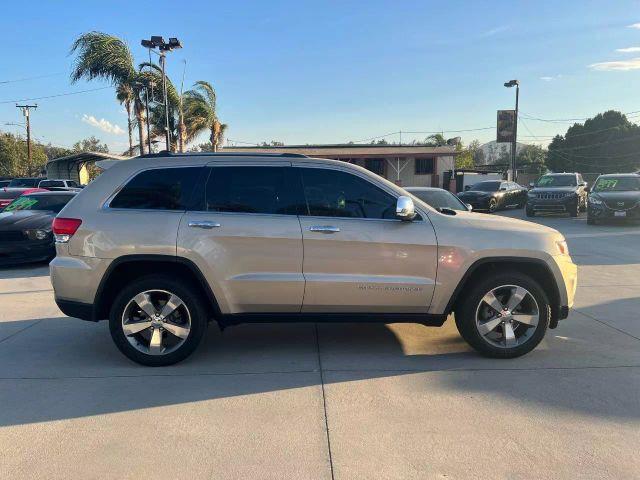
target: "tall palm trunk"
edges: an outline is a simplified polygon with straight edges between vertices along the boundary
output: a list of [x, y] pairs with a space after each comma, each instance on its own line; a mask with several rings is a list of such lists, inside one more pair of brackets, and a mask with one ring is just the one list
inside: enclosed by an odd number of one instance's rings
[[145, 148], [145, 126], [146, 116], [144, 107], [141, 101], [137, 97], [134, 101], [134, 110], [138, 126], [139, 136], [139, 147], [140, 155], [144, 155], [146, 153]]
[[129, 149], [128, 154], [131, 155], [133, 154], [133, 130], [131, 110], [131, 102], [126, 100], [125, 104], [128, 120], [128, 131]]
[[178, 125], [178, 148], [179, 152], [183, 153], [185, 151], [187, 132], [186, 126], [181, 116], [180, 121]]

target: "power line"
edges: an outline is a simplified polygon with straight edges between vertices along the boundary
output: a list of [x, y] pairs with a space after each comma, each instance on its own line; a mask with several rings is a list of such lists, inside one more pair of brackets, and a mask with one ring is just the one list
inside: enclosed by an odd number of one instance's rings
[[64, 74], [64, 72], [56, 72], [58, 73], [54, 73], [39, 75], [37, 76], [18, 78], [19, 79], [5, 80], [0, 81], [0, 85], [5, 84], [17, 83], [20, 82], [32, 80], [36, 79], [47, 78]]
[[111, 86], [106, 86], [97, 88], [65, 93], [51, 95], [39, 97], [26, 98], [11, 100], [0, 101], [0, 104], [7, 104], [21, 102], [40, 100], [68, 96], [97, 91], [108, 89], [113, 87]]

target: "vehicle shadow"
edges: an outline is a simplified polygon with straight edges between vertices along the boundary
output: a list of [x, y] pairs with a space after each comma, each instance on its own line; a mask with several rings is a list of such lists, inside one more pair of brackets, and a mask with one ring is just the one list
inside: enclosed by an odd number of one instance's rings
[[48, 276], [49, 274], [49, 269], [48, 262], [40, 262], [38, 263], [28, 264], [17, 266], [8, 266], [0, 267], [0, 279], [11, 279], [26, 278]]
[[[446, 328], [436, 329], [414, 324], [281, 324], [241, 325], [221, 332], [211, 327], [204, 343], [190, 359], [176, 366], [155, 369], [139, 366], [128, 361], [112, 345], [106, 323], [94, 324], [61, 317], [43, 320], [33, 327], [0, 341], [0, 426], [17, 425], [98, 415], [303, 388], [320, 388], [323, 376], [326, 385], [427, 374], [411, 381], [428, 394], [433, 382], [441, 389], [461, 395], [486, 395], [512, 398], [514, 405], [565, 410], [605, 418], [636, 419], [640, 418], [640, 407], [637, 402], [640, 379], [639, 369], [586, 369], [576, 366], [575, 359], [589, 356], [589, 342], [571, 353], [571, 367], [558, 367], [564, 360], [557, 358], [561, 345], [553, 340], [525, 357], [512, 360], [493, 360], [480, 357], [465, 345], [448, 321]], [[0, 328], [16, 328], [15, 322], [2, 322]]]

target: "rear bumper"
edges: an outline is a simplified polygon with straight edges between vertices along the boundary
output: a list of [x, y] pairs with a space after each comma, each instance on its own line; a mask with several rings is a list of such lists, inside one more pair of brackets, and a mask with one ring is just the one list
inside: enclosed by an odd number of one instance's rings
[[67, 316], [89, 321], [97, 321], [95, 317], [93, 304], [89, 304], [55, 298], [55, 301], [60, 310]]
[[[78, 304], [93, 305], [99, 285], [111, 260], [88, 257], [79, 257], [63, 255], [58, 254], [50, 264], [50, 275], [56, 301], [60, 306], [60, 302]], [[60, 307], [62, 311], [66, 313], [64, 309]]]

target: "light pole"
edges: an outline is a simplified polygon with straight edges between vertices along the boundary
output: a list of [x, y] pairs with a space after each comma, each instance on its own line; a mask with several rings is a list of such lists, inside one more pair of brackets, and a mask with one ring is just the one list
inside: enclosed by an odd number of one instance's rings
[[176, 38], [169, 38], [169, 42], [165, 42], [162, 36], [151, 36], [150, 40], [142, 40], [141, 42], [142, 46], [151, 50], [152, 49], [158, 48], [160, 57], [160, 64], [162, 72], [162, 84], [164, 101], [165, 119], [165, 134], [166, 150], [170, 151], [171, 144], [169, 124], [168, 98], [167, 91], [165, 67], [166, 59], [166, 53], [178, 48], [182, 48], [181, 42]]
[[514, 119], [514, 127], [512, 143], [512, 157], [511, 161], [512, 177], [512, 181], [517, 181], [517, 165], [516, 160], [517, 138], [518, 111], [519, 93], [519, 81], [515, 79], [505, 83], [504, 84], [505, 87], [510, 88], [516, 86], [515, 114]]

